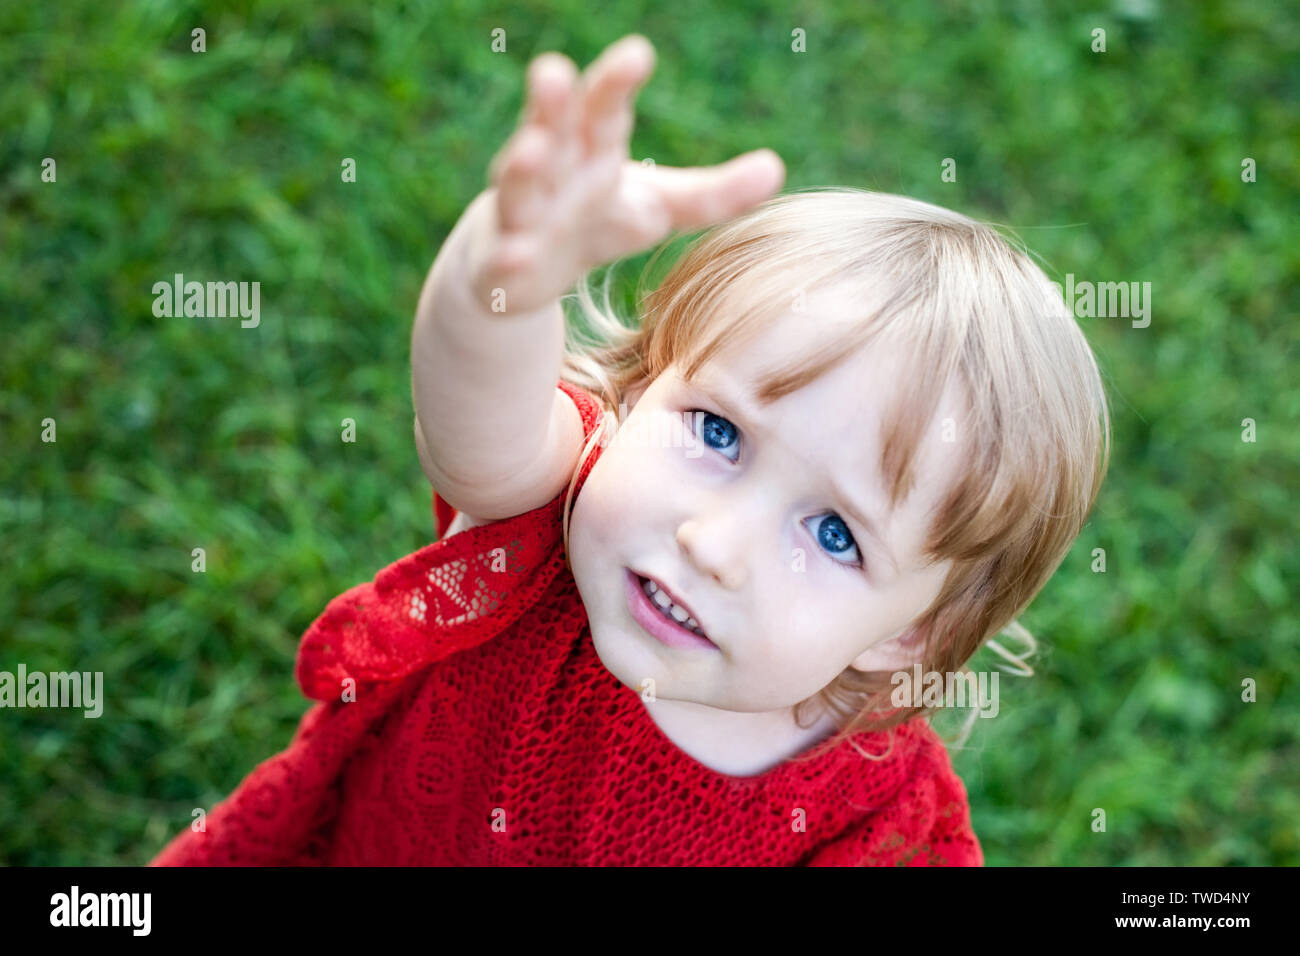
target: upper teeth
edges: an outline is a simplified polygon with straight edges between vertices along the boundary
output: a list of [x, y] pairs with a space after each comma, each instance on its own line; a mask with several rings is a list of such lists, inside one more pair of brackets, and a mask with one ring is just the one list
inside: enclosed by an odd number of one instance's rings
[[688, 629], [703, 635], [696, 620], [684, 609], [670, 600], [662, 589], [654, 582], [647, 579], [643, 588], [654, 604], [667, 615], [672, 617], [677, 623], [682, 624]]

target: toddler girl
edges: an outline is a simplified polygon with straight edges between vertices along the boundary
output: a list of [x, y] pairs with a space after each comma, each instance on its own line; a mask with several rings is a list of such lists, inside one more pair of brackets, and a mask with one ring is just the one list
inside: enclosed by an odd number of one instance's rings
[[[1109, 421], [1099, 372], [1085, 340], [1044, 274], [988, 226], [915, 200], [837, 187], [776, 196], [784, 169], [769, 150], [711, 169], [668, 169], [627, 159], [634, 93], [653, 69], [649, 42], [632, 35], [608, 48], [581, 78], [568, 59], [549, 53], [530, 64], [527, 114], [491, 167], [491, 187], [471, 204], [440, 250], [420, 298], [412, 339], [416, 448], [433, 488], [439, 539], [332, 600], [301, 640], [296, 677], [313, 705], [287, 749], [257, 766], [228, 799], [162, 850], [154, 864], [514, 864], [749, 865], [982, 864], [964, 789], [918, 701], [897, 695], [900, 673], [956, 674], [979, 647], [1008, 627], [1060, 564], [1090, 511], [1109, 458]], [[643, 317], [627, 327], [584, 281], [595, 267], [656, 244], [672, 231], [713, 225], [642, 302]], [[567, 330], [560, 297], [577, 281], [584, 331]]]

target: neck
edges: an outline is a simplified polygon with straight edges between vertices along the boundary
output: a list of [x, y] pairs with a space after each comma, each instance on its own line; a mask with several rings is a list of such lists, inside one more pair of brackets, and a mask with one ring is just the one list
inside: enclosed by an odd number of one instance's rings
[[832, 716], [822, 712], [810, 727], [801, 727], [795, 722], [793, 708], [754, 713], [722, 710], [691, 702], [659, 699], [644, 703], [650, 716], [666, 737], [695, 760], [720, 773], [740, 777], [758, 775], [807, 750], [836, 732], [837, 728]]

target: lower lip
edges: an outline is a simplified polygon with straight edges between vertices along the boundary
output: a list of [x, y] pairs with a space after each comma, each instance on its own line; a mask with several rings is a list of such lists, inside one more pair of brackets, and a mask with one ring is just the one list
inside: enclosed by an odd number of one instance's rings
[[626, 585], [627, 605], [633, 617], [641, 627], [665, 645], [678, 648], [703, 648], [717, 650], [716, 644], [680, 626], [660, 612], [643, 590], [641, 580], [629, 569], [626, 573]]

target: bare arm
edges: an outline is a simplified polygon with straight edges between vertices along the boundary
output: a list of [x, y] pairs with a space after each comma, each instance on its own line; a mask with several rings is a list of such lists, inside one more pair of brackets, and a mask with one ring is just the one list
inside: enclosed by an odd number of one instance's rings
[[553, 499], [568, 481], [583, 443], [583, 430], [577, 408], [556, 386], [563, 360], [564, 320], [559, 298], [588, 269], [650, 247], [676, 229], [700, 227], [730, 217], [770, 194], [783, 181], [784, 167], [770, 150], [758, 150], [710, 168], [645, 167], [627, 157], [635, 94], [654, 68], [654, 52], [646, 38], [635, 35], [614, 42], [579, 79], [573, 63], [557, 53], [542, 54], [529, 65], [529, 100], [522, 123], [491, 163], [489, 188], [472, 202], [443, 244], [422, 290], [411, 337], [416, 440], [422, 466], [443, 499], [463, 514], [491, 520], [522, 513]]
[[493, 313], [479, 304], [466, 277], [467, 246], [492, 227], [485, 219], [494, 212], [495, 189], [476, 198], [445, 242], [423, 288], [412, 335], [412, 360], [416, 442], [424, 472], [444, 500], [465, 514], [491, 521], [527, 511], [552, 499], [568, 479], [582, 445], [583, 430], [580, 415], [570, 399], [555, 388], [563, 356], [564, 322], [558, 298], [530, 311]]

